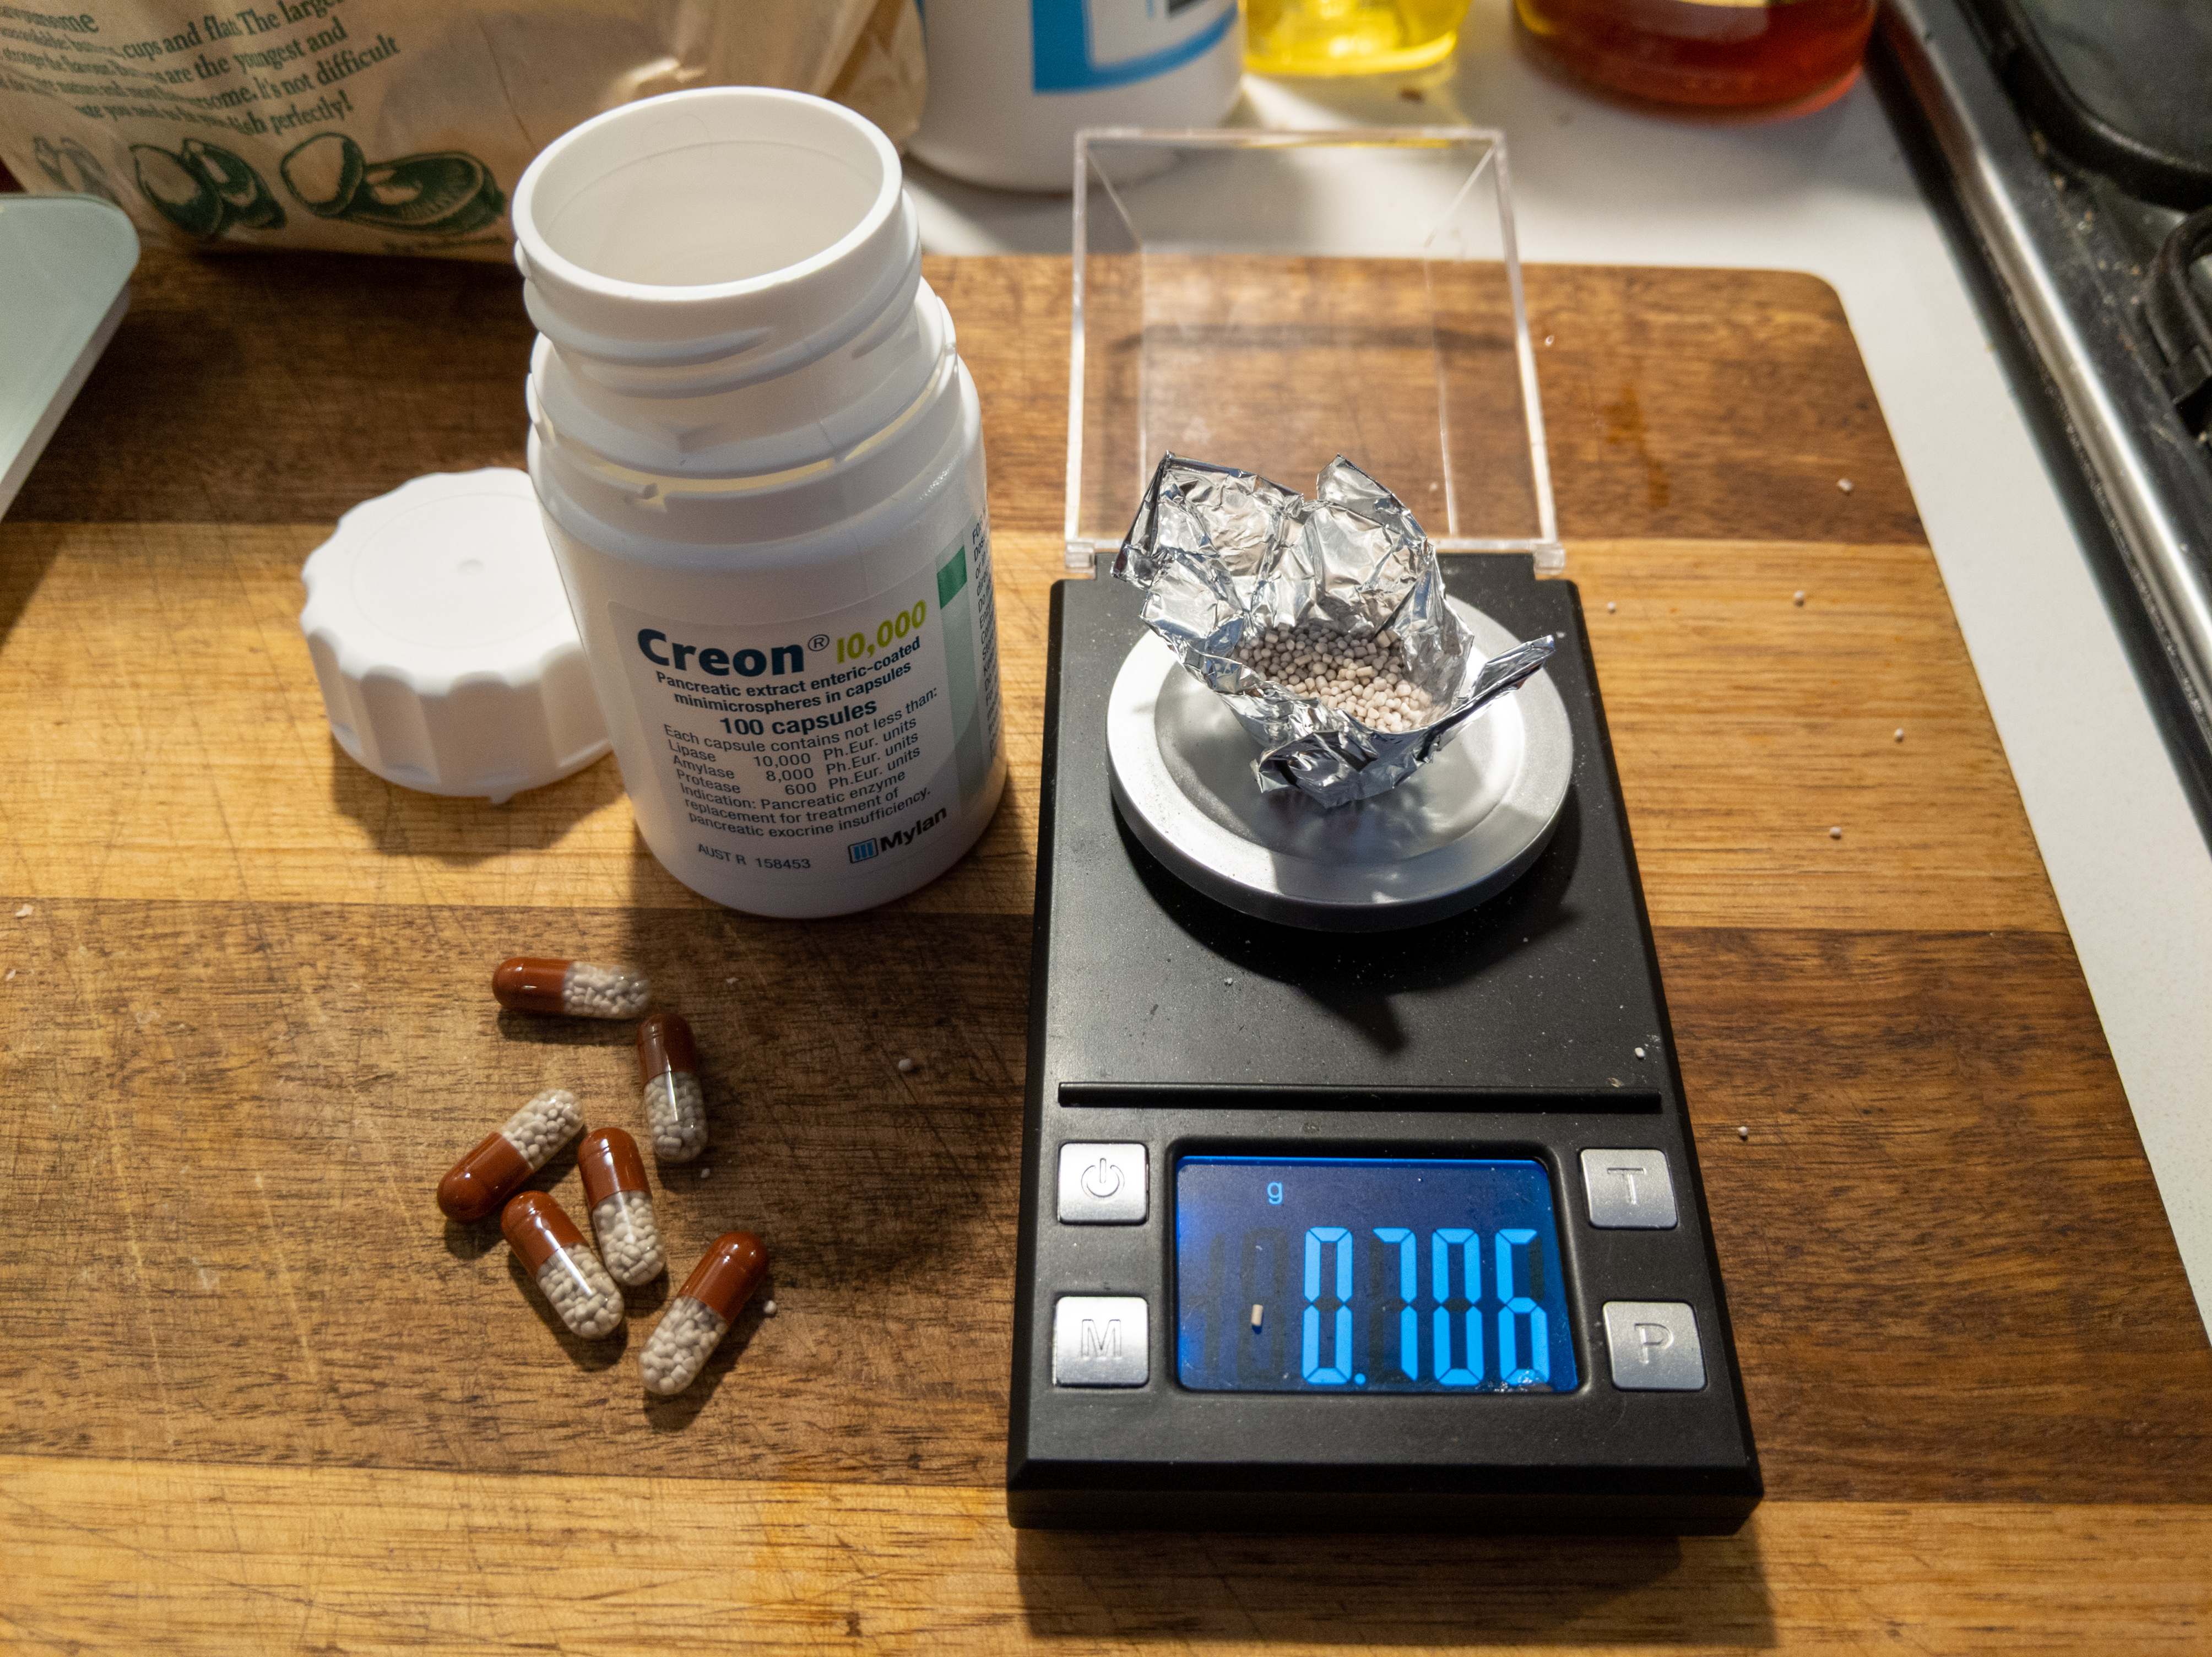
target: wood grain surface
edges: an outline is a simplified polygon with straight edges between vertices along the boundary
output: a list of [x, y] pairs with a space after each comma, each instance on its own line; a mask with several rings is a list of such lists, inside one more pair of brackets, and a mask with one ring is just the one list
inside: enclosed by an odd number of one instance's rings
[[241, 1650], [766, 1650], [1045, 1648], [1076, 1656], [1198, 1648], [1308, 1651], [1331, 1636], [1346, 1650], [1456, 1649], [1496, 1654], [1790, 1651], [1812, 1653], [2187, 1654], [2203, 1651], [2208, 1513], [2202, 1506], [1768, 1502], [1735, 1538], [1462, 1539], [1444, 1546], [1390, 1538], [1105, 1536], [1009, 1531], [997, 1489], [590, 1476], [554, 1480], [333, 1469], [312, 1483], [295, 1472], [206, 1465], [175, 1468], [88, 1458], [54, 1473], [21, 1457], [0, 1457], [0, 1502], [9, 1504], [15, 1638], [26, 1649], [144, 1648], [226, 1656]]
[[[1052, 1537], [1007, 1530], [1000, 1501], [1047, 599], [1060, 564], [1068, 290], [1065, 260], [932, 260], [985, 405], [1013, 786], [979, 850], [928, 889], [873, 915], [799, 925], [710, 908], [661, 874], [636, 838], [611, 761], [497, 808], [388, 788], [331, 742], [296, 623], [299, 564], [342, 509], [423, 471], [520, 463], [527, 326], [513, 277], [485, 267], [340, 259], [198, 260], [149, 251], [131, 314], [0, 530], [0, 1081], [15, 1245], [0, 1254], [11, 1316], [0, 1361], [0, 1532], [11, 1561], [0, 1627], [24, 1649], [647, 1649], [882, 1642], [1121, 1650], [1169, 1644], [1660, 1650], [2184, 1651], [2212, 1640], [2212, 1362], [2097, 1021], [1873, 397], [1832, 293], [1794, 275], [1535, 268], [1528, 276], [1571, 577], [1582, 586], [1662, 961], [1771, 1500], [1738, 1538], [1672, 1541]], [[623, 1339], [586, 1347], [552, 1325], [491, 1228], [447, 1225], [429, 1195], [450, 1161], [538, 1087], [576, 1087], [592, 1120], [637, 1124], [628, 1028], [501, 1015], [483, 988], [491, 963], [523, 950], [636, 959], [701, 1033], [716, 1148], [657, 1192], [676, 1258], [736, 1223], [769, 1238], [777, 1314], [750, 1311], [690, 1395], [647, 1400]], [[538, 1179], [574, 1209], [578, 1179], [565, 1154]]]

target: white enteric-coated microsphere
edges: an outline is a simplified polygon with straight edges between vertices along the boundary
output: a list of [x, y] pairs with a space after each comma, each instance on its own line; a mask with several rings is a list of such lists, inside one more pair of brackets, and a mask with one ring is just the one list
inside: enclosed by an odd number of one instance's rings
[[637, 1287], [657, 1276], [665, 1269], [665, 1256], [650, 1198], [641, 1192], [616, 1191], [592, 1209], [592, 1227], [603, 1262], [617, 1282], [627, 1287]]
[[1240, 650], [1237, 660], [1267, 680], [1296, 695], [1309, 698], [1356, 718], [1373, 729], [1396, 734], [1414, 730], [1430, 722], [1438, 710], [1429, 695], [1412, 680], [1401, 642], [1391, 630], [1358, 638], [1310, 619], [1294, 625], [1279, 624], [1260, 631]]
[[655, 1153], [665, 1161], [681, 1163], [696, 1158], [708, 1143], [703, 1087], [696, 1075], [673, 1071], [650, 1078], [642, 1089], [641, 1100]]
[[561, 1250], [539, 1270], [536, 1284], [572, 1332], [583, 1338], [599, 1338], [612, 1331], [621, 1322], [624, 1302], [605, 1266], [588, 1247]]
[[580, 1103], [574, 1092], [557, 1088], [541, 1091], [526, 1101], [499, 1131], [517, 1147], [534, 1172], [582, 1128]]
[[730, 1325], [698, 1301], [681, 1295], [673, 1301], [648, 1340], [641, 1358], [641, 1372], [647, 1389], [665, 1397], [679, 1393], [692, 1384]]

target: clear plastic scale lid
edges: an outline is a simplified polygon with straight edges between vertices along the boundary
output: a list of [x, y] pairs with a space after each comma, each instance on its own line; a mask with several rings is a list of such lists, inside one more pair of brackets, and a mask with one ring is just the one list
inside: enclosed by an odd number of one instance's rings
[[1066, 536], [1067, 567], [1088, 572], [1111, 559], [1161, 454], [1212, 456], [1279, 481], [1311, 478], [1340, 454], [1387, 478], [1442, 553], [1497, 551], [1532, 555], [1540, 574], [1564, 571], [1533, 347], [1522, 294], [1503, 135], [1468, 126], [1312, 131], [1091, 129], [1078, 137]]
[[352, 758], [385, 780], [433, 794], [486, 797], [495, 803], [571, 774], [605, 753], [611, 744], [529, 478], [517, 469], [489, 468], [465, 473], [426, 475], [349, 510], [301, 570], [308, 596], [301, 617], [334, 736]]

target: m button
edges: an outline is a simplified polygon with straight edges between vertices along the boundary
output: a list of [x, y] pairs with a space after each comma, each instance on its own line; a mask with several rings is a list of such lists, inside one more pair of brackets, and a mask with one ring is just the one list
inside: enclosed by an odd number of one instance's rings
[[1064, 1296], [1055, 1303], [1053, 1352], [1053, 1380], [1060, 1386], [1142, 1386], [1148, 1381], [1148, 1306], [1145, 1298], [1132, 1296]]

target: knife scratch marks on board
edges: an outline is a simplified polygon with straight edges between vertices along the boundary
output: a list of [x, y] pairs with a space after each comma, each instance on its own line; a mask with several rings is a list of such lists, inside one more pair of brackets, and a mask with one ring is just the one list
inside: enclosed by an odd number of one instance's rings
[[292, 1322], [309, 1382], [319, 1388], [322, 1384], [316, 1349], [301, 1311], [297, 1292], [284, 1251], [283, 1229], [276, 1223], [266, 1194], [264, 1176], [258, 1171], [253, 1176], [254, 1189], [264, 1214], [263, 1236], [266, 1240], [276, 1276], [276, 1284]]
[[132, 1286], [139, 1296], [146, 1345], [160, 1399], [163, 1437], [171, 1447], [179, 1441], [173, 1427], [169, 1379], [158, 1325], [149, 1311], [153, 1301], [138, 1221], [137, 1204], [132, 1184], [135, 1160], [128, 1148], [133, 1139], [117, 1119], [117, 1109], [122, 1089], [100, 1088], [100, 1107], [106, 1118], [106, 1138], [108, 1153], [114, 1161], [114, 1185], [124, 1223], [125, 1245], [132, 1264]]

